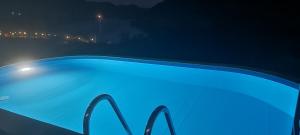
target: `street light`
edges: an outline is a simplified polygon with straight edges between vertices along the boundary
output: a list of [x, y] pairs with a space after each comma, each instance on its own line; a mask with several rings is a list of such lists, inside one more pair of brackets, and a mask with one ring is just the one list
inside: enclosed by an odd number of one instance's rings
[[[103, 19], [104, 18], [102, 14], [98, 13], [96, 16], [96, 18], [98, 25], [98, 30], [96, 36], [97, 37], [95, 38], [100, 37], [102, 30], [101, 31], [102, 27], [102, 23]], [[100, 39], [101, 38], [99, 38], [99, 39]]]
[[97, 14], [96, 19], [97, 17], [97, 21], [101, 22], [103, 20], [103, 16], [101, 14]]

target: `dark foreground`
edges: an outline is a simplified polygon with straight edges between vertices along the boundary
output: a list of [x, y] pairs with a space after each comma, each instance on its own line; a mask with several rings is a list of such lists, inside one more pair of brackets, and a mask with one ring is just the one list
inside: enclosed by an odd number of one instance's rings
[[45, 123], [38, 121], [22, 116], [12, 113], [5, 111], [0, 109], [0, 120], [1, 118], [0, 125], [0, 134], [3, 135], [80, 135], [80, 134], [58, 127]]

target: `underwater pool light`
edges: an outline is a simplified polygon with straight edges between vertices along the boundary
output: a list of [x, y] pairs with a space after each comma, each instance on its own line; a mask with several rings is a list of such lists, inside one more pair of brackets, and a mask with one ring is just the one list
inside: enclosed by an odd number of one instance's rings
[[23, 67], [19, 69], [19, 72], [29, 72], [33, 70], [33, 68], [31, 67]]
[[26, 64], [26, 65], [21, 66], [17, 68], [17, 72], [18, 76], [22, 75], [20, 76], [27, 75], [31, 75], [37, 72], [36, 70], [38, 70], [34, 68], [36, 67], [31, 66]]

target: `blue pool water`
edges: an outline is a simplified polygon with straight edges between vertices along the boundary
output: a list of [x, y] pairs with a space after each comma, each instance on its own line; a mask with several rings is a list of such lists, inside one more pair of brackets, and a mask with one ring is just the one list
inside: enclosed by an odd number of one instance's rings
[[[85, 112], [90, 102], [97, 96], [101, 94], [110, 94], [116, 101], [134, 135], [143, 135], [150, 114], [158, 105], [166, 105], [170, 110], [177, 135], [287, 135], [291, 134], [299, 92], [296, 84], [283, 79], [255, 72], [230, 68], [210, 66], [163, 62], [104, 57], [66, 57], [60, 58], [43, 60], [29, 63], [21, 63], [0, 68], [0, 108], [27, 117], [80, 133], [84, 130], [82, 124]], [[97, 106], [91, 120], [91, 134], [121, 135], [125, 132], [108, 102], [103, 102]], [[162, 115], [158, 120], [153, 131], [155, 135], [169, 134], [167, 125]]]

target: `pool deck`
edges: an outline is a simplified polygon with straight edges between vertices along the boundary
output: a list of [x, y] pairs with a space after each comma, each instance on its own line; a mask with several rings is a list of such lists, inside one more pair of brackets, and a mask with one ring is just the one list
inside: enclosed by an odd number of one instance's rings
[[1, 118], [0, 125], [0, 135], [82, 135], [80, 134], [75, 132], [59, 127], [46, 123], [29, 118], [19, 115], [0, 109], [0, 120]]

